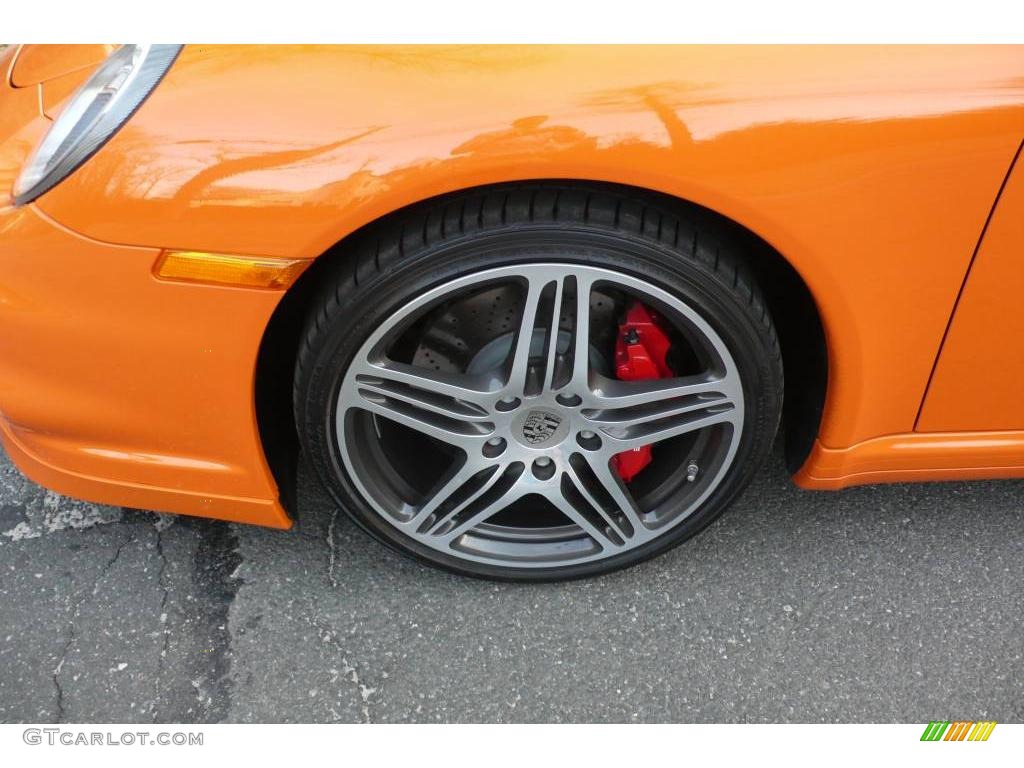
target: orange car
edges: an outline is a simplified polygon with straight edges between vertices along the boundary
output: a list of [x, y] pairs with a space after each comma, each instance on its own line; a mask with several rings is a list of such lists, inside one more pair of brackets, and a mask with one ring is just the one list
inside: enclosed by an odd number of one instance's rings
[[599, 573], [644, 560], [697, 533], [736, 499], [784, 429], [786, 457], [800, 487], [829, 490], [869, 482], [1024, 476], [1024, 160], [1024, 49], [1017, 47], [400, 47], [60, 45], [9, 48], [0, 65], [0, 428], [8, 454], [32, 479], [67, 494], [101, 502], [288, 528], [299, 447], [341, 507], [372, 535], [405, 553], [464, 574], [548, 580]]

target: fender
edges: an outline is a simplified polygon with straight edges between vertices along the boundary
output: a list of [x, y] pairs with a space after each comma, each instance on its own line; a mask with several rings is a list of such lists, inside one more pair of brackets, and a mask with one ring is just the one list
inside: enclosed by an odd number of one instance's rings
[[396, 209], [438, 194], [490, 183], [541, 178], [589, 179], [644, 187], [697, 203], [736, 221], [773, 245], [800, 273], [818, 303], [829, 347], [829, 388], [819, 440], [824, 448], [842, 448], [882, 435], [911, 432], [939, 345], [981, 228], [1024, 131], [1024, 60], [1018, 48], [622, 47], [611, 58], [604, 49], [584, 47], [248, 47], [189, 46], [159, 88], [124, 128], [85, 165], [38, 202], [40, 209], [67, 227], [99, 241], [136, 246], [313, 258], [360, 227]]

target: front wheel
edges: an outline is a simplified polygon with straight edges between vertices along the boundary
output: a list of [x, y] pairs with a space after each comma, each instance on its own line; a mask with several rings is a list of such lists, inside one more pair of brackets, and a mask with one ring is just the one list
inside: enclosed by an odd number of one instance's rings
[[783, 388], [779, 345], [761, 296], [722, 242], [675, 214], [604, 190], [548, 185], [449, 200], [372, 231], [318, 303], [307, 327], [296, 378], [296, 413], [304, 449], [339, 504], [365, 529], [392, 547], [430, 563], [469, 575], [526, 580], [573, 578], [610, 571], [648, 559], [697, 533], [732, 502], [768, 453], [778, 422]]

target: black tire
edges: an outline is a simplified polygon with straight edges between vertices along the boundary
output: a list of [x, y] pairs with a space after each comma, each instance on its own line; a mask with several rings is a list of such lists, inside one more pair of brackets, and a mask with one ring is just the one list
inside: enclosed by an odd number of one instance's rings
[[[550, 182], [506, 186], [444, 198], [405, 211], [371, 226], [343, 245], [333, 274], [310, 309], [297, 360], [294, 391], [295, 416], [303, 450], [338, 504], [357, 524], [385, 544], [411, 557], [458, 573], [477, 577], [530, 581], [578, 578], [617, 570], [660, 554], [700, 532], [737, 498], [769, 454], [780, 419], [784, 378], [779, 343], [762, 294], [744, 266], [743, 256], [710, 217], [666, 198], [634, 196], [603, 186]], [[336, 402], [341, 378], [363, 341], [391, 313], [430, 288], [461, 275], [498, 265], [548, 259], [555, 248], [561, 260], [611, 268], [640, 278], [682, 299], [712, 326], [729, 348], [742, 379], [745, 415], [738, 449], [725, 477], [697, 511], [656, 539], [615, 557], [576, 565], [523, 569], [477, 563], [429, 549], [401, 533], [373, 510], [353, 484], [342, 464], [334, 431]]]

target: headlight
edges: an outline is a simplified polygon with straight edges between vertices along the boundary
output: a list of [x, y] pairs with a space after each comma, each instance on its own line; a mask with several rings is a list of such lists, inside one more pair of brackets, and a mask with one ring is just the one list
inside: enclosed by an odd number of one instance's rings
[[124, 45], [114, 51], [90, 78], [71, 98], [30, 158], [15, 184], [14, 201], [18, 206], [30, 202], [60, 182], [77, 168], [113, 136], [149, 95], [170, 67], [182, 46], [178, 45]]

